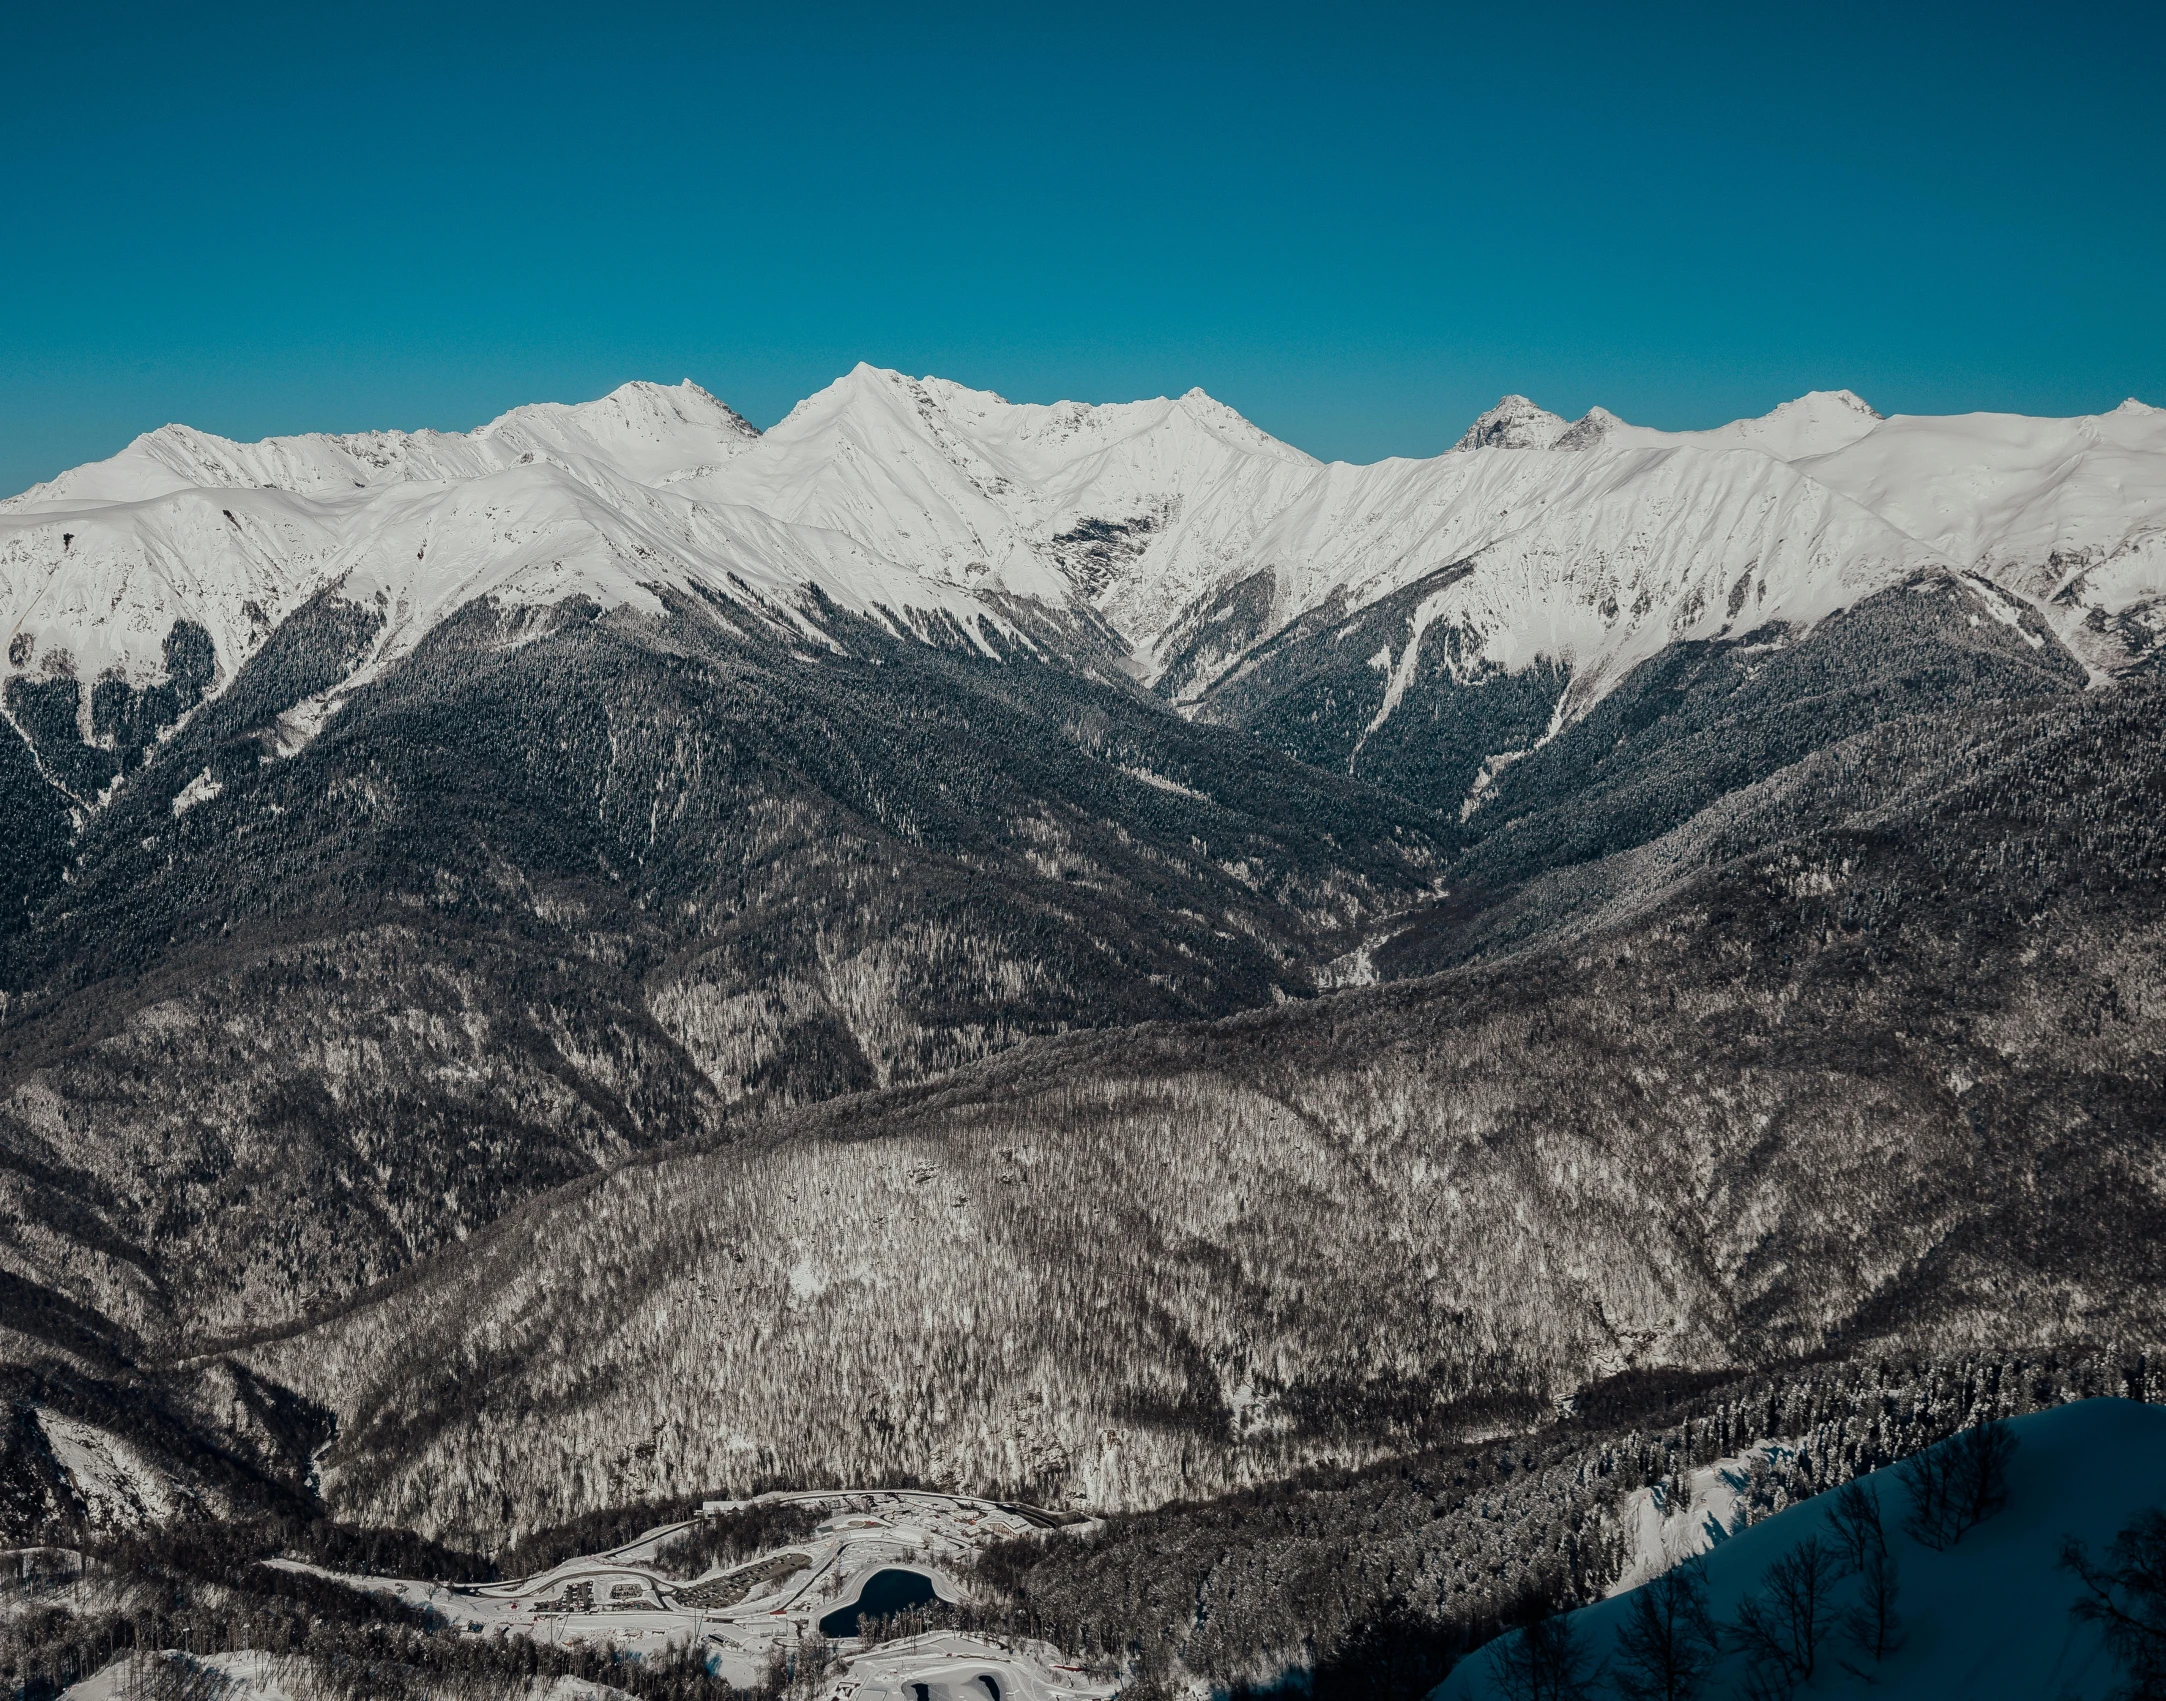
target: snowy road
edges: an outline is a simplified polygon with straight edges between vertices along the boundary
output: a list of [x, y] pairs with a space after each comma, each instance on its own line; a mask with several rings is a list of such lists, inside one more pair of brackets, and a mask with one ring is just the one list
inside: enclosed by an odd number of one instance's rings
[[[814, 1633], [822, 1617], [854, 1602], [870, 1579], [882, 1570], [907, 1570], [926, 1577], [941, 1600], [961, 1601], [964, 1577], [980, 1547], [1044, 1528], [1044, 1517], [983, 1500], [921, 1491], [882, 1490], [768, 1495], [759, 1504], [810, 1503], [827, 1514], [811, 1533], [728, 1568], [716, 1566], [698, 1578], [672, 1578], [657, 1563], [660, 1550], [699, 1524], [698, 1518], [658, 1527], [613, 1550], [568, 1560], [527, 1578], [481, 1586], [339, 1574], [289, 1561], [272, 1562], [429, 1607], [449, 1621], [458, 1633], [480, 1637], [518, 1635], [559, 1646], [612, 1645], [628, 1654], [657, 1654], [688, 1641], [705, 1645], [713, 1668], [732, 1683], [750, 1688], [762, 1677], [772, 1656]], [[928, 1697], [948, 1693], [927, 1676], [899, 1678], [896, 1660], [926, 1659], [948, 1674], [967, 1646], [1003, 1697], [1108, 1694], [1061, 1670], [1057, 1650], [1014, 1647], [949, 1634], [885, 1645], [872, 1656], [852, 1637], [836, 1644], [851, 1673], [837, 1683], [862, 1682], [864, 1696], [892, 1693], [913, 1701], [913, 1684], [928, 1685]], [[727, 1605], [697, 1605], [694, 1590], [749, 1574], [758, 1578], [743, 1598]], [[716, 1511], [735, 1511], [741, 1503], [714, 1503]], [[981, 1701], [992, 1693], [981, 1684], [972, 1694]]]

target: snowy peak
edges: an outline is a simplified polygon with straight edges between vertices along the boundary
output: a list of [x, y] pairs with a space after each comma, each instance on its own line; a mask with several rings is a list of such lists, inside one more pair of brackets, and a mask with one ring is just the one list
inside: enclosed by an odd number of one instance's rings
[[803, 401], [766, 435], [777, 444], [807, 440], [854, 416], [880, 417], [906, 424], [913, 433], [953, 442], [1006, 472], [1036, 480], [1058, 478], [1063, 471], [1121, 441], [1156, 432], [1198, 430], [1235, 449], [1309, 467], [1315, 459], [1265, 433], [1233, 409], [1194, 387], [1175, 400], [1163, 397], [1126, 403], [1014, 403], [997, 394], [931, 376], [919, 378], [861, 363], [848, 374]]
[[1313, 466], [1319, 464], [1311, 455], [1271, 436], [1230, 406], [1213, 398], [1199, 386], [1184, 393], [1176, 405], [1189, 417], [1226, 442], [1243, 450], [1296, 464]]
[[1856, 414], [1875, 422], [1885, 417], [1863, 399], [1847, 388], [1826, 392], [1818, 391], [1810, 392], [1793, 403], [1784, 404], [1773, 411], [1778, 415], [1789, 409], [1811, 406]]
[[1245, 538], [1287, 499], [1268, 485], [1305, 481], [1318, 464], [1201, 391], [1120, 404], [1014, 403], [993, 393], [862, 364], [794, 409], [749, 452], [716, 474], [685, 484], [689, 493], [844, 532], [885, 558], [939, 582], [1032, 598], [1051, 606], [1087, 602], [1139, 641], [1220, 566], [1236, 537]]
[[1625, 424], [1616, 415], [1597, 405], [1564, 430], [1549, 446], [1563, 451], [1582, 451], [1596, 447], [1610, 437], [1613, 431]]
[[528, 455], [587, 459], [602, 463], [642, 483], [665, 485], [722, 464], [757, 440], [759, 433], [733, 409], [687, 378], [674, 388], [635, 380], [597, 400], [580, 404], [534, 404], [512, 410], [474, 433], [475, 437], [503, 447], [507, 459]]
[[1742, 421], [1703, 435], [1711, 439], [1729, 437], [1739, 446], [1757, 448], [1780, 459], [1793, 460], [1832, 452], [1865, 436], [1881, 423], [1883, 416], [1853, 392], [1846, 390], [1815, 391], [1780, 405], [1758, 419]]
[[460, 481], [539, 459], [588, 463], [637, 482], [663, 484], [721, 464], [758, 439], [758, 432], [728, 406], [688, 380], [674, 387], [632, 382], [593, 402], [529, 404], [509, 411], [471, 433], [384, 431], [273, 437], [246, 444], [175, 423], [147, 432], [110, 460], [74, 469], [0, 504], [0, 514], [88, 504], [146, 502], [187, 490], [281, 490], [321, 499], [341, 498], [390, 483]]
[[821, 389], [801, 399], [779, 423], [769, 429], [768, 436], [804, 430], [809, 420], [824, 418], [854, 406], [880, 405], [915, 382], [896, 370], [875, 367], [861, 360], [849, 371]]
[[1589, 415], [1602, 417], [1601, 441], [1618, 448], [1688, 448], [1711, 452], [1749, 450], [1787, 462], [1832, 453], [1868, 435], [1883, 423], [1883, 416], [1850, 390], [1814, 391], [1783, 403], [1763, 415], [1704, 430], [1673, 432], [1629, 424], [1598, 408]]
[[243, 444], [177, 425], [146, 434], [109, 461], [75, 470], [0, 506], [0, 634], [7, 641], [7, 674], [62, 667], [90, 682], [114, 676], [145, 687], [164, 677], [167, 636], [182, 622], [208, 633], [221, 678], [231, 678], [286, 614], [328, 586], [383, 610], [387, 620], [370, 667], [389, 665], [456, 609], [481, 597], [540, 605], [572, 596], [657, 612], [656, 588], [693, 586], [748, 606], [753, 625], [821, 600], [902, 628], [925, 616], [952, 634], [1001, 620], [967, 588], [901, 567], [848, 537], [694, 499], [690, 492], [760, 444], [760, 434], [718, 398], [689, 381], [673, 386], [632, 382], [591, 403], [523, 405], [470, 432], [314, 434]]
[[1551, 447], [1567, 431], [1567, 423], [1559, 416], [1544, 410], [1523, 395], [1507, 394], [1498, 404], [1479, 416], [1453, 447], [1453, 453], [1489, 448], [1522, 449]]

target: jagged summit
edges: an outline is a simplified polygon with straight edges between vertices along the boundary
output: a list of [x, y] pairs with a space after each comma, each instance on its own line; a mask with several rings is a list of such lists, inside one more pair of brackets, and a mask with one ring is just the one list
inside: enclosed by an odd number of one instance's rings
[[1567, 428], [1566, 420], [1543, 409], [1523, 395], [1509, 394], [1477, 418], [1454, 446], [1452, 453], [1487, 448], [1519, 449], [1551, 447]]

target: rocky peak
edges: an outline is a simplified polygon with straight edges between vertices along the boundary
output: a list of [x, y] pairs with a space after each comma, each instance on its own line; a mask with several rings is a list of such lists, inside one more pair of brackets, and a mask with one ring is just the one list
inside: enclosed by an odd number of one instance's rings
[[1564, 419], [1543, 409], [1524, 396], [1509, 393], [1490, 409], [1479, 416], [1453, 448], [1455, 452], [1487, 448], [1523, 449], [1551, 447], [1567, 428]]

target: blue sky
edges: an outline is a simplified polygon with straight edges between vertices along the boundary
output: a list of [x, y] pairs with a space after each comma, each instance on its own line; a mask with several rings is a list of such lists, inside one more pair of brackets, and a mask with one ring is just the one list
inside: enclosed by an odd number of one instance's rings
[[0, 490], [15, 490], [173, 418], [231, 435], [380, 426], [467, 428], [520, 401], [591, 397], [630, 377], [695, 377], [763, 425], [861, 358], [1031, 398], [1125, 399], [1201, 386], [1312, 453], [1355, 459], [1436, 452], [1506, 389], [1571, 415], [1596, 402], [1649, 425], [1706, 426], [1816, 387], [1851, 386], [1886, 411], [2095, 411], [2131, 394], [2166, 401], [2166, 6], [2105, 6], [851, 6], [112, 6], [48, 4], [11, 17], [0, 160], [13, 213], [0, 254]]

